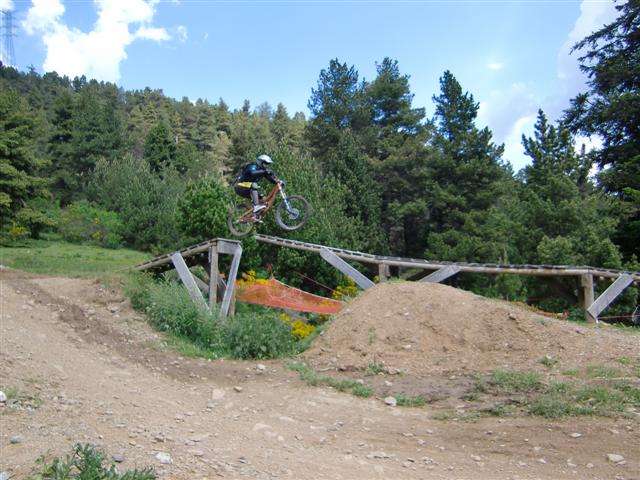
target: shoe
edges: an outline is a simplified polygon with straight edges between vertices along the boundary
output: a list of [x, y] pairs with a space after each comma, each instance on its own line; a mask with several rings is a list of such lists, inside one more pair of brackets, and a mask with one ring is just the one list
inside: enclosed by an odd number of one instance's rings
[[263, 204], [258, 204], [260, 205], [255, 205], [253, 208], [253, 213], [255, 214], [267, 208], [267, 206]]

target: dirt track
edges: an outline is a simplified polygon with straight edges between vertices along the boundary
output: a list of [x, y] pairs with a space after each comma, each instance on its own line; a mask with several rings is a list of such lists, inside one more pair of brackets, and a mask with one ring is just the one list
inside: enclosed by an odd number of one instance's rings
[[[162, 347], [162, 336], [152, 331], [118, 294], [87, 280], [36, 277], [5, 270], [1, 272], [0, 383], [3, 390], [19, 389], [18, 409], [1, 406], [0, 469], [19, 479], [27, 477], [39, 455], [66, 454], [75, 442], [94, 442], [110, 454], [123, 454], [122, 468], [154, 465], [162, 478], [191, 479], [213, 478], [370, 479], [494, 478], [498, 479], [569, 478], [640, 479], [640, 425], [637, 420], [580, 418], [554, 422], [535, 418], [486, 418], [473, 423], [432, 420], [430, 408], [389, 408], [377, 399], [361, 399], [324, 388], [304, 386], [281, 362], [264, 362], [266, 371], [259, 370], [256, 362], [205, 361], [182, 358]], [[613, 465], [604, 457], [608, 453], [623, 454], [627, 463]], [[172, 455], [172, 465], [162, 465], [154, 456], [160, 451]], [[10, 437], [21, 436], [21, 443], [10, 444]]]

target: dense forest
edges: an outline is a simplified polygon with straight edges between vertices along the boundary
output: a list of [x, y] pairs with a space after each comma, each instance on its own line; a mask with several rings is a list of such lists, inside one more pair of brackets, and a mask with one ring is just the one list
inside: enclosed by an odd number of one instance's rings
[[[228, 235], [225, 225], [226, 209], [233, 196], [228, 184], [240, 166], [262, 152], [273, 156], [278, 174], [287, 181], [290, 192], [305, 194], [314, 207], [314, 217], [306, 228], [291, 235], [298, 239], [370, 252], [453, 261], [587, 265], [638, 270], [640, 229], [640, 5], [631, 0], [619, 6], [619, 19], [580, 42], [575, 49], [588, 80], [588, 90], [573, 99], [558, 123], [552, 122], [539, 110], [534, 137], [522, 138], [522, 148], [532, 163], [518, 173], [503, 158], [503, 146], [493, 142], [491, 129], [477, 124], [478, 103], [449, 70], [441, 74], [439, 91], [433, 97], [436, 112], [431, 119], [414, 102], [409, 79], [395, 59], [382, 58], [372, 81], [362, 79], [355, 68], [334, 58], [321, 72], [308, 102], [310, 117], [288, 111], [282, 104], [251, 106], [247, 100], [241, 108], [232, 111], [224, 101], [170, 99], [159, 90], [125, 91], [114, 84], [0, 67], [0, 211], [2, 242], [17, 242], [55, 232], [70, 241], [91, 242], [110, 247], [128, 246], [154, 252], [167, 251], [204, 238]], [[545, 280], [506, 276], [477, 276], [456, 278], [457, 285], [490, 295], [531, 302], [557, 312], [576, 304], [577, 287], [574, 280]], [[341, 280], [315, 256], [258, 245], [246, 239], [245, 269], [271, 267], [278, 277], [314, 290]], [[574, 145], [576, 135], [599, 135], [603, 147], [587, 153]], [[631, 288], [623, 301], [626, 312], [636, 300], [637, 291]], [[264, 232], [285, 235], [268, 222], [262, 228]]]

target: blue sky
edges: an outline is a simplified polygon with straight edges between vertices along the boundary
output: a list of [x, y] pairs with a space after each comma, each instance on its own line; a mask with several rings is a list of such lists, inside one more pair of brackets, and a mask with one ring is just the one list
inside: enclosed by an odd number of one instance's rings
[[364, 78], [372, 79], [375, 73], [375, 62], [388, 55], [398, 60], [402, 71], [410, 75], [415, 104], [433, 112], [431, 97], [438, 91], [438, 77], [448, 68], [481, 104], [479, 123], [493, 129], [497, 141], [507, 143], [506, 157], [518, 168], [526, 163], [519, 145], [520, 134], [530, 132], [538, 106], [555, 118], [585, 83], [569, 51], [571, 44], [615, 17], [612, 1], [455, 1], [219, 1], [75, 0], [0, 0], [15, 9], [19, 25], [15, 48], [18, 68], [34, 65], [40, 71], [55, 69], [71, 75], [81, 73], [116, 82], [126, 88], [161, 88], [172, 97], [206, 98], [215, 102], [220, 96], [233, 107], [239, 107], [246, 97], [255, 106], [267, 100], [272, 106], [282, 101], [291, 112], [307, 112], [306, 103], [320, 71], [333, 57], [354, 64]]

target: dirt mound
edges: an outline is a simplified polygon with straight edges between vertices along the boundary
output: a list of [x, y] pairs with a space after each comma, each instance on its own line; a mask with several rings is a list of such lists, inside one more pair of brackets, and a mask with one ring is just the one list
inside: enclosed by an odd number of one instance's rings
[[535, 366], [546, 354], [566, 368], [591, 362], [598, 363], [634, 354], [639, 339], [624, 335], [609, 326], [595, 327], [577, 324], [544, 316], [507, 302], [487, 298], [440, 284], [408, 282], [380, 284], [366, 291], [339, 314], [305, 357], [318, 369], [337, 368], [341, 370], [377, 369], [381, 366], [390, 373], [398, 371], [416, 375], [443, 373], [487, 371], [498, 368], [523, 369]]

